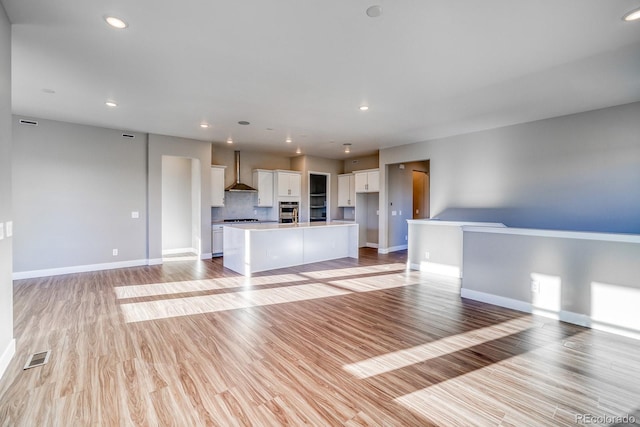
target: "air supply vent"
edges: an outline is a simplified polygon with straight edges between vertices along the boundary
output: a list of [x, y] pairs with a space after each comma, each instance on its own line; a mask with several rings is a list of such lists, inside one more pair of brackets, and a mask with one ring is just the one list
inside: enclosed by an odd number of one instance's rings
[[23, 369], [25, 370], [28, 369], [44, 365], [48, 362], [51, 350], [47, 350], [47, 351], [35, 353], [30, 356], [28, 360]]
[[33, 120], [21, 119], [20, 118], [19, 122], [24, 125], [37, 126], [38, 124], [38, 122]]
[[135, 135], [131, 134], [128, 134], [124, 133], [123, 132], [122, 137], [128, 138], [132, 138], [131, 139], [135, 138]]

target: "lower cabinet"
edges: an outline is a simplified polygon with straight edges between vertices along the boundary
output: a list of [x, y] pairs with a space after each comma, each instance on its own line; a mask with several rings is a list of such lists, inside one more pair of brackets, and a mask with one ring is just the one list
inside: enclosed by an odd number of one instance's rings
[[223, 256], [223, 225], [212, 225], [212, 257], [218, 257]]

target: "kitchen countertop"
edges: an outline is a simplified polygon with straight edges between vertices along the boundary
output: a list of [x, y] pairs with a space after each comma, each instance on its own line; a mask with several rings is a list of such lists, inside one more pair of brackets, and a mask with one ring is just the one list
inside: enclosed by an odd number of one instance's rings
[[354, 223], [343, 223], [335, 222], [337, 223], [314, 222], [296, 223], [298, 224], [290, 223], [228, 223], [224, 225], [234, 228], [248, 230], [270, 230], [281, 229], [304, 228], [333, 227], [341, 227], [354, 225]]

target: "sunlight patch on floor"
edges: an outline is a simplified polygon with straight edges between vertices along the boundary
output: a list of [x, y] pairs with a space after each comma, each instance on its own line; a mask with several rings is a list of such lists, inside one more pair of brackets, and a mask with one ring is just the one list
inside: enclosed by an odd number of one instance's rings
[[494, 325], [447, 337], [431, 342], [385, 354], [343, 366], [346, 371], [361, 379], [378, 375], [449, 354], [490, 341], [498, 339], [541, 325], [529, 318], [518, 318]]
[[122, 286], [114, 288], [117, 299], [122, 299], [155, 296], [224, 289], [250, 287], [255, 286], [302, 281], [307, 281], [307, 278], [294, 274], [287, 274], [283, 275], [275, 275], [255, 277], [246, 277], [242, 276], [201, 280], [197, 280], [137, 285]]
[[369, 266], [347, 268], [333, 269], [305, 272], [299, 274], [317, 280], [324, 279], [328, 279], [336, 277], [341, 277], [379, 273], [387, 271], [391, 271], [406, 270], [406, 264], [402, 263], [395, 263], [391, 264], [384, 264]]
[[395, 273], [391, 274], [340, 280], [329, 282], [339, 287], [348, 289], [354, 292], [366, 292], [400, 287], [418, 284], [424, 281], [420, 276], [420, 272], [413, 271], [406, 273]]
[[123, 304], [120, 307], [127, 323], [215, 312], [299, 301], [343, 295], [351, 292], [319, 283], [289, 286], [276, 288], [229, 293], [155, 301]]

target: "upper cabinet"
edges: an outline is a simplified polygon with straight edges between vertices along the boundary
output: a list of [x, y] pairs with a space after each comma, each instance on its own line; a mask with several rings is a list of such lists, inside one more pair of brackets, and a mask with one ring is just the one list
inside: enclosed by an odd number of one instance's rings
[[355, 193], [370, 192], [379, 192], [380, 185], [379, 182], [380, 178], [378, 169], [370, 169], [372, 170], [354, 171], [355, 179]]
[[353, 174], [342, 174], [338, 176], [338, 207], [353, 207], [355, 204], [355, 178]]
[[211, 207], [220, 207], [224, 206], [225, 173], [226, 166], [213, 165], [211, 168]]
[[277, 193], [278, 197], [301, 197], [301, 173], [294, 171], [289, 171], [275, 170], [275, 179], [277, 187]]
[[274, 178], [273, 171], [267, 170], [257, 169], [253, 171], [253, 187], [258, 190], [257, 207], [272, 207], [274, 199]]

